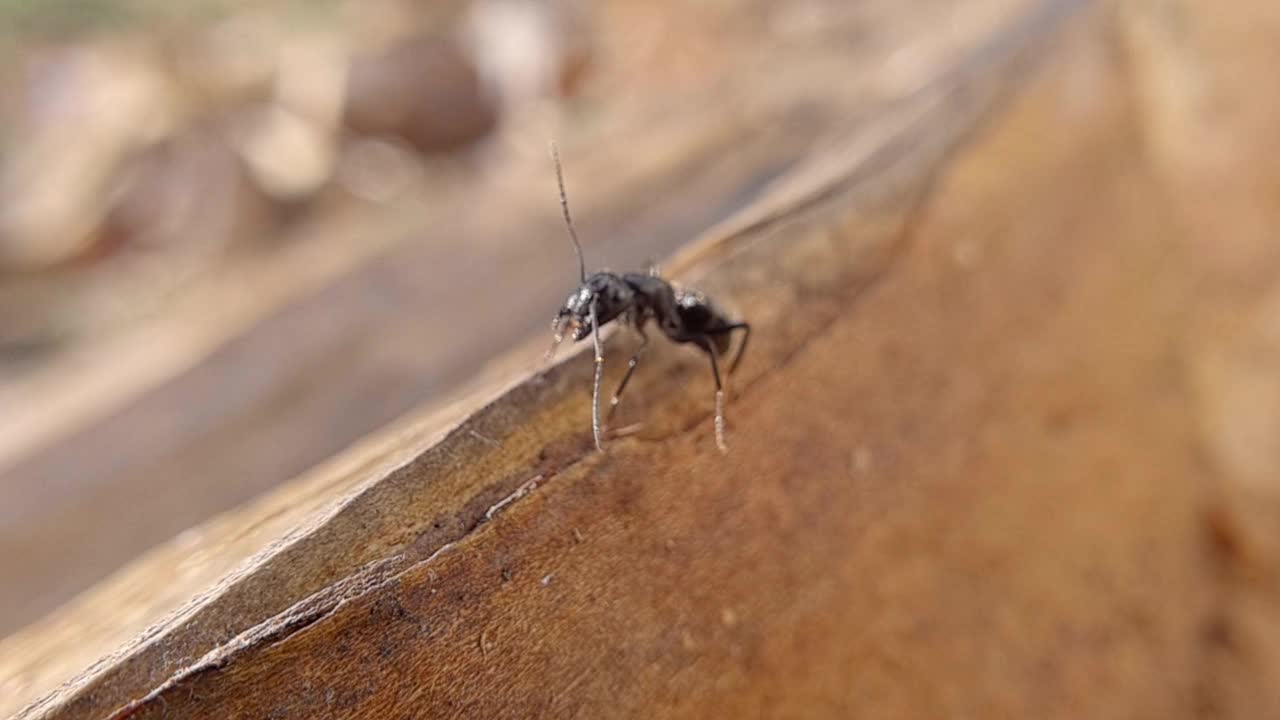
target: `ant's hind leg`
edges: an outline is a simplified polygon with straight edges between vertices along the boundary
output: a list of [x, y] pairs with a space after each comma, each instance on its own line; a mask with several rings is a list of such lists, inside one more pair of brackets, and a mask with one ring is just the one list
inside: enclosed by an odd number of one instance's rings
[[721, 453], [727, 453], [728, 449], [725, 440], [724, 393], [718, 359], [714, 344], [706, 336], [702, 336], [696, 343], [706, 351], [710, 359], [716, 388], [715, 395], [715, 410], [714, 423], [716, 444]]
[[646, 349], [648, 344], [648, 338], [643, 327], [636, 326], [636, 330], [641, 335], [641, 344], [629, 361], [628, 368], [613, 395], [610, 404], [605, 420], [606, 424], [610, 421], [620, 401], [622, 395], [631, 377]]
[[749, 341], [751, 333], [751, 327], [749, 323], [745, 322], [735, 323], [715, 332], [718, 334], [722, 334], [731, 332], [735, 330], [743, 330], [743, 335], [742, 340], [727, 371], [727, 375], [732, 375], [736, 370], [742, 358]]

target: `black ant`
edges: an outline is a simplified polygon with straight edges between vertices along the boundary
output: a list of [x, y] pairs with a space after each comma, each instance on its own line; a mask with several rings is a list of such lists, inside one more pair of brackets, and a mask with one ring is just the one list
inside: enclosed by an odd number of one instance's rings
[[727, 450], [724, 438], [724, 397], [719, 358], [730, 350], [732, 331], [743, 330], [743, 338], [726, 374], [732, 374], [738, 366], [750, 336], [750, 324], [730, 320], [700, 292], [676, 287], [658, 275], [655, 267], [647, 273], [615, 273], [602, 270], [587, 276], [583, 253], [570, 214], [558, 150], [553, 142], [550, 150], [555, 167], [563, 215], [579, 264], [581, 285], [568, 296], [552, 323], [553, 343], [546, 356], [550, 359], [568, 331], [574, 341], [584, 340], [590, 333], [594, 338], [595, 359], [592, 410], [592, 431], [597, 449], [603, 449], [599, 399], [603, 368], [603, 348], [599, 327], [618, 318], [638, 332], [642, 343], [629, 361], [629, 366], [611, 400], [607, 422], [611, 417], [648, 343], [645, 326], [651, 318], [670, 340], [677, 343], [693, 343], [708, 354], [715, 382], [715, 435], [717, 446], [722, 452]]

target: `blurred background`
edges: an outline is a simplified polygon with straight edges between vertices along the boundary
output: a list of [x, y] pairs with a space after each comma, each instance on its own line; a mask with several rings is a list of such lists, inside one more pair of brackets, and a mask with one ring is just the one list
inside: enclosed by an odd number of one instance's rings
[[0, 4], [0, 423], [0, 638], [39, 618], [140, 553], [303, 472], [410, 410], [436, 403], [495, 358], [540, 332], [576, 278], [576, 264], [561, 228], [547, 141], [559, 141], [589, 265], [628, 269], [662, 257], [750, 201], [822, 134], [845, 130], [906, 94], [1030, 2], [924, 0], [905, 10], [892, 0], [769, 2], [765, 0], [443, 0], [294, 1], [4, 0]]

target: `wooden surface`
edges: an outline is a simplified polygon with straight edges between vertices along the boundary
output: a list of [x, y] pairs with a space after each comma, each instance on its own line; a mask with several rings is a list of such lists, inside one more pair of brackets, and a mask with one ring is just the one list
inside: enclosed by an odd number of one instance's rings
[[[1263, 222], [1274, 209], [1241, 202], [1226, 216], [1200, 200], [1202, 170], [1240, 162], [1238, 140], [1185, 151], [1160, 129], [1199, 121], [1203, 96], [1175, 83], [1180, 62], [1226, 68], [1205, 38], [1184, 38], [1157, 3], [1033, 17], [944, 77], [844, 134], [824, 138], [752, 206], [704, 236], [673, 265], [759, 328], [729, 406], [730, 454], [715, 453], [709, 419], [710, 384], [701, 357], [664, 346], [650, 354], [619, 421], [644, 423], [601, 455], [589, 449], [589, 358], [580, 355], [511, 389], [436, 443], [427, 417], [270, 497], [189, 548], [165, 547], [67, 615], [1, 646], [0, 683], [39, 674], [23, 662], [87, 628], [76, 617], [107, 622], [127, 588], [158, 587], [175, 564], [253, 535], [231, 557], [299, 526], [125, 651], [22, 717], [960, 717], [1278, 717], [1280, 464], [1271, 431], [1280, 425], [1275, 318], [1279, 268]], [[1222, 123], [1259, 141], [1278, 116], [1237, 110]], [[1274, 167], [1231, 176], [1248, 198], [1275, 191]], [[1260, 23], [1242, 11], [1215, 19], [1207, 38]], [[610, 354], [615, 373], [632, 342], [619, 335]]]
[[758, 198], [761, 188], [800, 157], [815, 136], [849, 130], [900, 99], [989, 37], [1022, 0], [969, 0], [960, 8], [941, 0], [913, 4], [909, 11], [891, 0], [857, 3], [823, 0], [783, 11], [763, 0], [722, 3], [614, 0], [593, 4], [594, 85], [552, 117], [510, 124], [494, 142], [469, 156], [430, 166], [424, 180], [394, 203], [353, 208], [349, 202], [291, 228], [273, 250], [192, 289], [152, 322], [120, 336], [105, 335], [28, 374], [0, 383], [0, 637], [40, 618], [138, 554], [317, 465], [407, 412], [440, 401], [478, 368], [533, 335], [543, 341], [548, 317], [576, 275], [563, 233], [545, 150], [547, 137], [557, 137], [564, 149], [579, 223], [592, 264], [630, 269], [667, 256], [690, 239]]

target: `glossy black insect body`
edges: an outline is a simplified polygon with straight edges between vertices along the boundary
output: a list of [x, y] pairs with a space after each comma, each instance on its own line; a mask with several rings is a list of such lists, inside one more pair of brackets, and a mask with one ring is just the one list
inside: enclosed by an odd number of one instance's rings
[[739, 364], [750, 336], [750, 324], [729, 319], [700, 292], [679, 288], [662, 278], [652, 269], [647, 273], [617, 273], [602, 271], [587, 275], [581, 247], [570, 215], [558, 151], [553, 143], [551, 151], [555, 166], [563, 214], [579, 264], [581, 284], [568, 297], [552, 323], [554, 339], [549, 358], [568, 333], [575, 342], [592, 335], [595, 346], [595, 369], [593, 389], [592, 421], [593, 437], [598, 449], [602, 448], [604, 425], [600, 416], [600, 388], [603, 370], [603, 348], [599, 329], [611, 321], [622, 320], [641, 336], [641, 345], [630, 359], [628, 369], [611, 399], [609, 410], [611, 416], [648, 344], [646, 329], [651, 320], [673, 342], [694, 344], [705, 352], [709, 358], [715, 383], [715, 434], [717, 445], [724, 452], [724, 392], [719, 359], [730, 351], [733, 331], [742, 330], [742, 339], [726, 374], [732, 374]]

